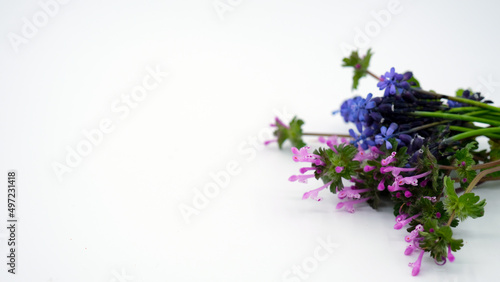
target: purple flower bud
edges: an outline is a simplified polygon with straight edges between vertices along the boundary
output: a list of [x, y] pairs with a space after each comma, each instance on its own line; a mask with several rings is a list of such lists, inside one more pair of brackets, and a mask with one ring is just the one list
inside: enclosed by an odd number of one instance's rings
[[408, 256], [411, 255], [416, 248], [414, 245], [411, 244], [405, 249], [404, 254]]
[[452, 262], [454, 262], [455, 258], [452, 253], [451, 250], [451, 245], [448, 245], [448, 252], [447, 256], [449, 261]]
[[363, 169], [364, 172], [368, 172], [373, 170], [377, 167], [375, 166], [366, 165]]

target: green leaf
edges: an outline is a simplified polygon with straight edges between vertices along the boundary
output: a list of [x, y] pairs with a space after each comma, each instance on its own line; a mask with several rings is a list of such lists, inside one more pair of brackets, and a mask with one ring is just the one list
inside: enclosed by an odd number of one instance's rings
[[406, 81], [410, 84], [410, 85], [414, 87], [421, 88], [419, 81], [412, 75], [412, 77]]
[[291, 142], [294, 147], [301, 148], [307, 145], [303, 142], [302, 137], [302, 131], [301, 127], [304, 123], [303, 121], [294, 117], [290, 123], [289, 136]]
[[474, 193], [465, 193], [459, 197], [458, 205], [459, 209], [455, 214], [460, 220], [464, 220], [468, 217], [476, 218], [484, 216], [484, 207], [486, 203], [485, 199], [479, 201], [480, 197], [475, 195]]
[[459, 88], [456, 92], [456, 97], [462, 97], [463, 96], [463, 92], [466, 90], [460, 88], [460, 90]]
[[[490, 144], [490, 154], [489, 152], [490, 159], [488, 160], [493, 161], [500, 160], [500, 140], [496, 139], [491, 139], [487, 142]], [[488, 175], [490, 177], [500, 177], [500, 170], [499, 172], [495, 172]]]
[[444, 196], [445, 194], [444, 205], [446, 211], [447, 211], [448, 215], [450, 215], [457, 209], [458, 205], [458, 196], [455, 191], [453, 179], [452, 181], [450, 177], [446, 176], [444, 178]]
[[371, 49], [369, 49], [364, 57], [360, 57], [357, 51], [353, 51], [350, 56], [343, 59], [343, 67], [354, 67], [353, 82], [352, 89], [357, 89], [359, 84], [359, 80], [367, 75], [368, 68], [370, 63], [371, 57], [374, 53], [371, 53]]
[[453, 252], [460, 249], [463, 245], [463, 239], [454, 239], [452, 229], [448, 226], [439, 226], [437, 220], [430, 220], [424, 223], [424, 231], [420, 232], [420, 234], [423, 238], [419, 245], [423, 249], [430, 252], [432, 257], [439, 261], [444, 260], [442, 259], [447, 257], [447, 250], [449, 244]]
[[471, 168], [476, 163], [473, 156], [472, 152], [477, 149], [478, 144], [475, 140], [466, 144], [465, 147], [456, 152], [455, 156], [454, 164], [459, 168], [456, 170], [461, 181], [460, 182], [462, 188], [466, 188], [471, 181], [477, 176], [477, 172]]
[[500, 160], [500, 140], [494, 140], [490, 139], [488, 142], [490, 146], [490, 161]]
[[469, 217], [475, 218], [484, 216], [484, 207], [486, 203], [485, 199], [479, 201], [480, 197], [475, 195], [474, 193], [466, 193], [458, 197], [455, 191], [453, 182], [447, 175], [444, 179], [445, 185], [445, 196], [444, 203], [446, 211], [450, 215], [454, 212], [456, 217], [462, 221]]
[[274, 134], [277, 138], [278, 145], [281, 150], [283, 144], [287, 139], [291, 142], [293, 146], [299, 149], [306, 145], [302, 139], [302, 130], [301, 128], [304, 122], [296, 117], [294, 117], [287, 128], [276, 120], [275, 124], [277, 129], [274, 132]]

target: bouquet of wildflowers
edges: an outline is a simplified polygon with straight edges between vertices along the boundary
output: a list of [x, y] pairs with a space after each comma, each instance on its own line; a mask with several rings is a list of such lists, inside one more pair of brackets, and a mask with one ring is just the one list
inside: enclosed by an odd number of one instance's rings
[[[349, 135], [310, 134], [302, 132], [303, 121], [295, 117], [288, 125], [276, 118], [274, 135], [277, 139], [267, 141], [265, 145], [275, 142], [281, 147], [287, 139], [292, 143], [293, 161], [311, 164], [300, 169], [300, 174], [292, 175], [288, 180], [306, 183], [310, 179], [321, 180], [323, 184], [318, 188], [307, 192], [301, 198], [321, 201], [320, 192], [327, 190], [338, 195], [341, 200], [336, 207], [354, 213], [354, 205], [367, 204], [376, 209], [383, 198], [391, 199], [394, 204], [395, 229], [406, 229], [408, 233], [404, 240], [409, 244], [404, 251], [405, 255], [418, 254], [417, 261], [408, 264], [412, 269], [412, 275], [418, 275], [423, 255], [427, 252], [440, 265], [455, 261], [453, 253], [461, 249], [464, 240], [453, 237], [453, 229], [468, 217], [476, 218], [484, 215], [485, 201], [471, 191], [482, 182], [500, 179], [500, 108], [493, 106], [491, 101], [485, 101], [481, 94], [468, 89], [459, 89], [454, 96], [445, 95], [423, 89], [411, 72], [399, 73], [393, 68], [380, 77], [367, 70], [372, 54], [369, 50], [362, 58], [356, 51], [343, 60], [345, 66], [354, 68], [353, 89], [357, 88], [359, 80], [368, 75], [378, 80], [377, 87], [383, 92], [379, 97], [370, 93], [365, 98], [357, 96], [344, 102], [334, 114], [340, 114], [346, 122], [354, 123], [355, 129], [349, 129]], [[312, 151], [301, 138], [305, 135], [317, 135], [324, 146]], [[488, 138], [489, 150], [479, 150], [476, 139], [480, 135]]]

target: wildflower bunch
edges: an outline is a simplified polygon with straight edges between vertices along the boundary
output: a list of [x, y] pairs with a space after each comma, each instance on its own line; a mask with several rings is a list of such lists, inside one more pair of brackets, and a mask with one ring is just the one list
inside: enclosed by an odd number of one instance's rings
[[[394, 67], [380, 77], [367, 70], [372, 54], [370, 50], [361, 58], [357, 52], [353, 52], [350, 57], [344, 59], [344, 66], [354, 68], [353, 89], [357, 88], [360, 79], [368, 75], [377, 79], [378, 90], [382, 92], [379, 97], [370, 93], [363, 97], [359, 96], [346, 100], [334, 114], [340, 114], [345, 121], [353, 124], [356, 129], [349, 130], [349, 135], [320, 136], [318, 141], [326, 146], [312, 150], [302, 139], [302, 135], [315, 135], [302, 132], [303, 121], [295, 118], [287, 125], [277, 118], [274, 125], [276, 139], [265, 143], [277, 142], [281, 149], [286, 139], [292, 142], [293, 161], [309, 163], [299, 169], [299, 173], [290, 177], [289, 181], [305, 183], [312, 179], [321, 180], [321, 186], [303, 194], [302, 199], [321, 200], [320, 194], [325, 189], [337, 195], [340, 200], [337, 207], [353, 214], [356, 206], [367, 204], [376, 209], [382, 200], [389, 199], [394, 203], [395, 230], [406, 229], [407, 235], [403, 238], [409, 244], [402, 253], [407, 256], [418, 253], [417, 261], [409, 264], [415, 277], [420, 272], [422, 257], [426, 252], [440, 265], [456, 260], [453, 253], [463, 248], [463, 240], [454, 238], [452, 229], [467, 218], [476, 218], [484, 215], [485, 200], [474, 194], [471, 190], [482, 182], [500, 179], [500, 108], [493, 106], [491, 101], [485, 101], [481, 94], [470, 90], [459, 89], [453, 97], [422, 89], [418, 81], [411, 72], [397, 73]], [[490, 150], [478, 150], [477, 136], [486, 136], [489, 140]]]

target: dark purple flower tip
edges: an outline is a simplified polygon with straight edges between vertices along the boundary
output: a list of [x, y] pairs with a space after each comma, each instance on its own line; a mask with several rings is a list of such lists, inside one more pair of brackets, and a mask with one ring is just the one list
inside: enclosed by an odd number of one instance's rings
[[439, 212], [436, 213], [436, 218], [440, 218], [441, 217], [441, 213]]
[[437, 265], [442, 266], [445, 264], [446, 264], [446, 258], [444, 257], [442, 257], [442, 262], [441, 263], [439, 262], [435, 259], [434, 260]]
[[356, 64], [355, 67], [356, 69], [360, 69], [361, 67], [361, 65], [360, 64]]
[[404, 143], [408, 145], [411, 144], [413, 138], [409, 135], [405, 134], [400, 134], [399, 136], [399, 140], [400, 138]]
[[403, 75], [403, 80], [406, 80], [404, 81], [411, 79], [413, 75], [412, 72], [405, 72]]
[[429, 231], [429, 233], [434, 233], [434, 229], [432, 228], [430, 228]]

